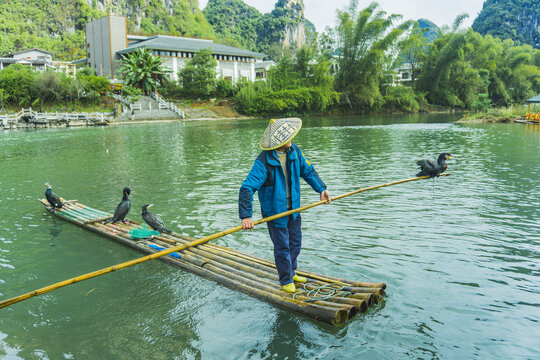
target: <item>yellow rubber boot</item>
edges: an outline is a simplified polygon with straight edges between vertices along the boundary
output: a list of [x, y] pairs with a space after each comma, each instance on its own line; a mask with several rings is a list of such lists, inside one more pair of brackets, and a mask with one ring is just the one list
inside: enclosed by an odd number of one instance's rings
[[306, 278], [295, 274], [293, 277], [293, 279], [295, 282], [302, 283], [306, 283], [307, 281], [307, 279]]
[[288, 283], [290, 284], [283, 285], [282, 288], [285, 291], [291, 293], [295, 293], [296, 291], [296, 287], [294, 283]]

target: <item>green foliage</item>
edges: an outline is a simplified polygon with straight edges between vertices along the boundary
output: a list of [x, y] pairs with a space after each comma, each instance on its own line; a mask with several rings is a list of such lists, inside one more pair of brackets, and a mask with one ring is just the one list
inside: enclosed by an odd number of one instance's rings
[[0, 89], [3, 89], [7, 95], [6, 101], [19, 104], [21, 106], [29, 106], [32, 102], [35, 94], [34, 85], [36, 75], [29, 66], [18, 64], [14, 64], [0, 71]]
[[261, 90], [257, 91], [256, 86], [251, 84], [240, 90], [235, 99], [237, 106], [237, 110], [243, 113], [253, 115], [262, 115], [266, 116], [277, 115], [289, 116], [308, 113], [317, 113], [323, 111], [340, 99], [336, 91], [328, 92], [316, 87], [304, 87], [277, 91]]
[[540, 45], [540, 33], [537, 28], [540, 15], [540, 0], [508, 0], [504, 1], [496, 0], [486, 0], [482, 10], [473, 23], [472, 28], [476, 31], [483, 35], [491, 35], [499, 38], [503, 40], [510, 39], [519, 44], [527, 44], [539, 49]]
[[56, 102], [60, 101], [63, 97], [67, 95], [68, 93], [69, 86], [67, 86], [66, 75], [62, 73], [58, 73], [50, 71], [36, 77], [33, 86], [34, 91], [41, 108], [44, 102]]
[[188, 97], [193, 98], [207, 98], [216, 91], [216, 73], [217, 61], [213, 58], [211, 49], [202, 49], [196, 53], [192, 59], [178, 72], [179, 82], [183, 89], [183, 94]]
[[421, 29], [417, 22], [409, 34], [399, 43], [400, 53], [397, 62], [398, 64], [407, 63], [411, 65], [411, 85], [414, 89], [416, 79], [419, 71], [421, 69], [426, 58], [429, 40], [425, 37], [426, 29]]
[[134, 97], [141, 96], [142, 94], [142, 90], [139, 88], [134, 87], [129, 85], [123, 85], [122, 88], [122, 94], [123, 96]]
[[487, 93], [492, 103], [498, 106], [507, 106], [512, 104], [521, 103], [527, 98], [538, 93], [540, 89], [540, 69], [534, 64], [536, 52], [530, 45], [516, 46], [510, 39], [503, 42], [488, 35], [484, 37], [471, 30], [466, 32], [448, 33], [439, 37], [430, 47], [428, 56], [417, 84], [419, 90], [425, 92], [430, 103], [449, 107], [470, 108], [478, 99], [479, 94]]
[[416, 99], [415, 94], [412, 88], [404, 86], [392, 86], [387, 88], [386, 94], [384, 96], [384, 106], [383, 108], [384, 112], [400, 112], [413, 113], [418, 112], [420, 107], [418, 102]]
[[472, 110], [476, 112], [487, 112], [491, 105], [491, 99], [490, 99], [488, 94], [487, 93], [483, 93], [478, 95], [478, 97], [473, 103], [471, 107]]
[[315, 47], [303, 47], [297, 52], [295, 57], [285, 57], [274, 67], [270, 69], [268, 76], [267, 83], [262, 82], [250, 83], [244, 85], [235, 97], [238, 112], [254, 115], [292, 115], [306, 113], [313, 113], [325, 111], [339, 100], [339, 95], [333, 88], [333, 78], [329, 73], [327, 64], [324, 58], [314, 58], [318, 52]]
[[373, 2], [366, 8], [357, 13], [357, 0], [352, 0], [348, 11], [338, 11], [338, 24], [335, 30], [337, 38], [337, 51], [340, 55], [338, 62], [338, 72], [336, 76], [336, 89], [343, 93], [351, 107], [363, 111], [370, 111], [381, 99], [379, 84], [383, 76], [385, 67], [389, 67], [389, 63], [392, 59], [389, 55], [389, 51], [396, 43], [399, 37], [411, 24], [407, 22], [394, 27], [394, 23], [401, 17], [397, 15], [386, 16], [385, 12], [377, 11], [378, 5]]
[[253, 7], [247, 5], [241, 0], [209, 0], [203, 12], [207, 20], [213, 27], [217, 35], [222, 39], [228, 39], [227, 42], [238, 44], [232, 46], [238, 46], [246, 48], [253, 51], [257, 51], [258, 29], [262, 16], [258, 10]]
[[153, 57], [151, 49], [145, 49], [139, 48], [134, 52], [124, 55], [121, 63], [120, 72], [124, 77], [126, 85], [132, 85], [141, 89], [144, 94], [148, 94], [155, 90], [168, 80], [167, 79], [166, 74], [170, 71], [162, 65], [162, 59], [158, 57]]
[[85, 70], [78, 72], [77, 77], [73, 78], [68, 77], [63, 73], [58, 73], [50, 71], [43, 73], [35, 73], [29, 66], [20, 64], [13, 64], [0, 71], [0, 103], [2, 108], [7, 104], [17, 107], [39, 106], [41, 108], [47, 104], [60, 104], [69, 101], [72, 105], [72, 109], [75, 105], [75, 100], [84, 104], [89, 103], [97, 103], [101, 96], [107, 92], [109, 87], [109, 83], [108, 79], [92, 75], [90, 70]]
[[222, 78], [219, 78], [216, 83], [215, 91], [215, 95], [220, 98], [233, 97], [237, 91], [237, 87], [233, 85], [234, 84], [230, 81]]

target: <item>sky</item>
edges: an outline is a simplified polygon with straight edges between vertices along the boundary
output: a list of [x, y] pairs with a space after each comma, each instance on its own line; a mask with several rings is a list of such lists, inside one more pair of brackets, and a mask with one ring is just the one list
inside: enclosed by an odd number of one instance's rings
[[[464, 13], [469, 14], [469, 18], [462, 23], [466, 27], [470, 26], [481, 10], [484, 0], [379, 0], [377, 2], [381, 9], [389, 13], [402, 14], [404, 20], [416, 20], [423, 18], [430, 20], [440, 27], [446, 25], [451, 26], [457, 15]], [[304, 0], [305, 10], [305, 17], [314, 24], [318, 32], [324, 31], [327, 26], [335, 27], [336, 21], [336, 10], [345, 10], [348, 6], [351, 0]], [[254, 7], [264, 14], [272, 11], [277, 0], [242, 0], [248, 5]], [[359, 0], [358, 3], [359, 10], [366, 7], [373, 1], [369, 0]], [[202, 11], [207, 4], [208, 0], [199, 0], [199, 7]]]

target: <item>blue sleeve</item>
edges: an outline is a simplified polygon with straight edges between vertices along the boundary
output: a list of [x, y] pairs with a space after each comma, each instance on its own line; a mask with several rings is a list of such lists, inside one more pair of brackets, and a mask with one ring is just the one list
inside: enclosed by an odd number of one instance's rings
[[300, 154], [299, 158], [300, 160], [300, 175], [317, 193], [321, 193], [327, 188], [325, 184], [319, 176], [314, 167], [305, 157], [302, 151], [298, 148], [297, 148]]
[[253, 205], [252, 205], [254, 193], [260, 189], [262, 185], [266, 182], [267, 175], [267, 171], [263, 163], [259, 160], [255, 160], [255, 162], [250, 172], [244, 181], [239, 191], [238, 208], [239, 206], [239, 215], [240, 219], [251, 218], [253, 214]]

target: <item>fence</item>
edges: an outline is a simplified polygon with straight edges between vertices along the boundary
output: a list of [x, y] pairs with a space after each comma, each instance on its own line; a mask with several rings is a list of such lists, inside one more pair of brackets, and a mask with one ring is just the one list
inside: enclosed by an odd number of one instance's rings
[[151, 93], [151, 97], [156, 101], [158, 102], [158, 106], [160, 110], [165, 109], [169, 109], [176, 113], [179, 117], [185, 118], [185, 116], [184, 111], [179, 108], [174, 104], [166, 101], [157, 94], [155, 93]]
[[0, 115], [0, 122], [3, 128], [19, 125], [18, 124], [23, 121], [28, 124], [41, 124], [46, 125], [55, 122], [63, 122], [67, 124], [74, 121], [82, 121], [87, 123], [103, 123], [106, 121], [104, 113], [85, 113], [87, 112], [79, 113], [46, 112], [38, 112], [30, 109], [23, 109], [15, 114], [8, 114]]

